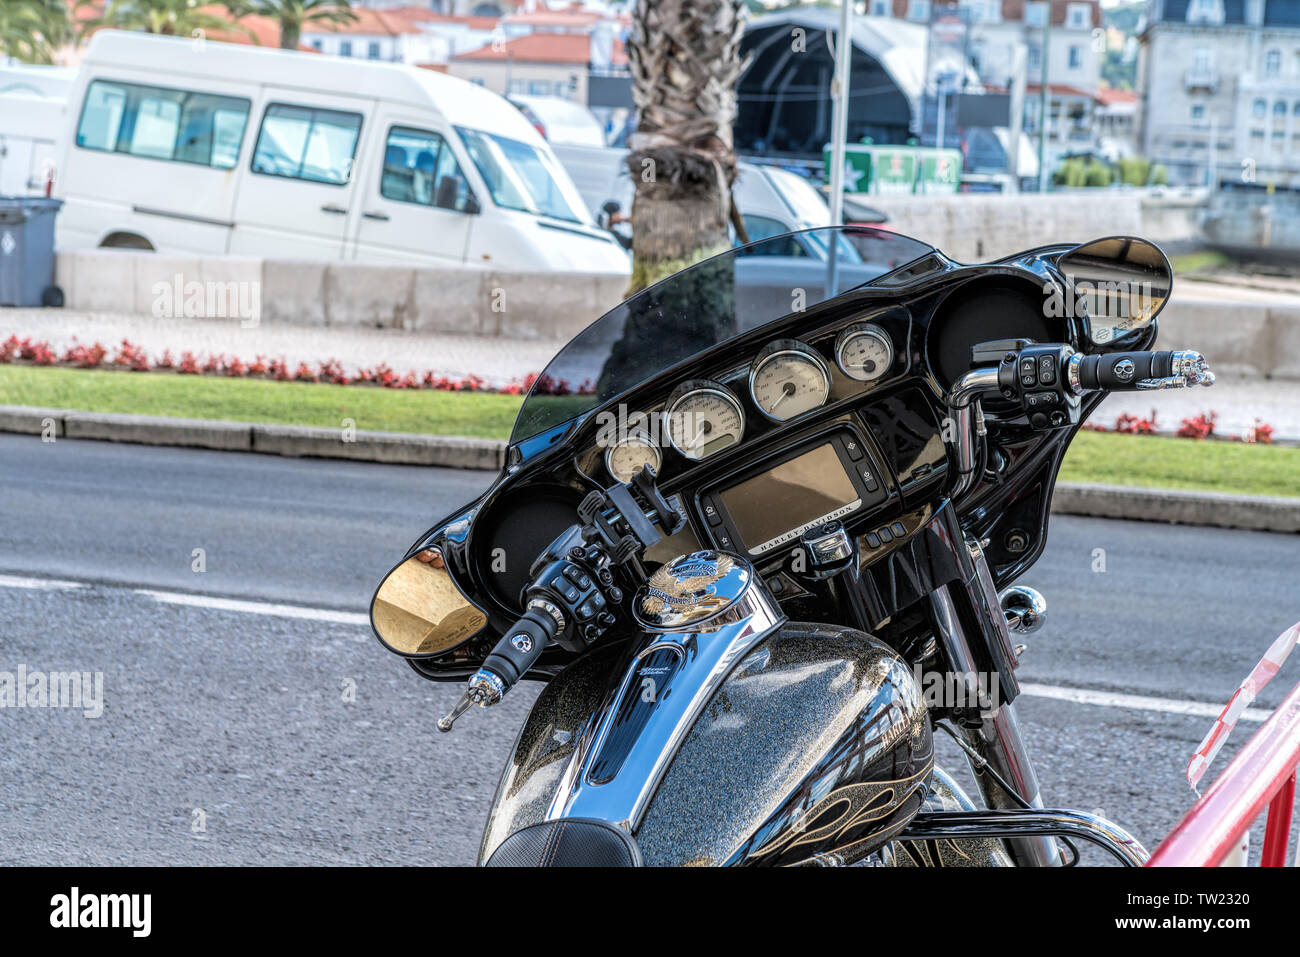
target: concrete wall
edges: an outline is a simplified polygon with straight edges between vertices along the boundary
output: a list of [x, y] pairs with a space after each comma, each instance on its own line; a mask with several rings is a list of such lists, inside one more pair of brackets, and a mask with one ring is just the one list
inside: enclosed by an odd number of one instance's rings
[[989, 194], [870, 196], [869, 203], [890, 215], [889, 225], [903, 234], [929, 242], [960, 262], [981, 262], [1049, 243], [1073, 243], [1116, 234], [1142, 235], [1142, 208], [1140, 195], [1135, 191], [1105, 191], [1094, 197], [1075, 194], [1023, 194], [1012, 196]]
[[535, 274], [407, 267], [347, 262], [315, 262], [237, 257], [188, 257], [124, 250], [92, 250], [58, 254], [56, 279], [64, 291], [67, 308], [82, 311], [146, 314], [161, 318], [235, 318], [245, 321], [331, 326], [354, 326], [501, 336], [526, 339], [547, 338], [567, 339], [622, 300], [626, 278], [592, 274]]
[[1133, 234], [1169, 246], [1200, 242], [1199, 222], [1205, 199], [1204, 193], [1188, 196], [1153, 196], [1139, 190], [1083, 190], [1042, 195], [960, 194], [945, 196], [870, 196], [865, 201], [890, 215], [890, 226], [905, 234], [929, 242], [961, 262], [981, 262], [1045, 244], [1079, 242], [1110, 235]]

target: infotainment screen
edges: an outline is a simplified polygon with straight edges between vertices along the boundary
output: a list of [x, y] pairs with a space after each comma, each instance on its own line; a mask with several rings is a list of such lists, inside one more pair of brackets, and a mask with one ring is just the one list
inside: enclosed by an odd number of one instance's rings
[[821, 522], [846, 515], [860, 507], [861, 501], [858, 491], [832, 445], [827, 443], [721, 492], [718, 496], [729, 514], [733, 525], [750, 554], [758, 555], [795, 540], [805, 531]]

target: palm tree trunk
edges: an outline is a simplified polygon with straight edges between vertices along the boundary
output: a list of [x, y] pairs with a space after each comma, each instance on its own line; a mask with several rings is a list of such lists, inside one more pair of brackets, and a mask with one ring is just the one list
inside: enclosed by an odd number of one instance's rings
[[731, 135], [736, 112], [736, 83], [743, 69], [739, 49], [745, 21], [744, 0], [636, 0], [628, 51], [638, 123], [627, 164], [637, 186], [632, 211], [634, 269], [629, 294], [728, 246], [731, 193], [736, 167]]
[[281, 32], [280, 45], [281, 49], [297, 50], [300, 44], [301, 24], [295, 20], [286, 21], [282, 19], [281, 26]]

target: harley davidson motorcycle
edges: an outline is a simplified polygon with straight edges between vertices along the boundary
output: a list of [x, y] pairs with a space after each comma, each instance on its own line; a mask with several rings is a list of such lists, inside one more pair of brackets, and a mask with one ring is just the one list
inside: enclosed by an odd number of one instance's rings
[[[445, 732], [469, 709], [494, 705], [521, 680], [545, 681], [503, 771], [478, 855], [481, 865], [729, 865], [1060, 866], [1076, 862], [1079, 840], [1094, 843], [1128, 866], [1144, 862], [1145, 849], [1120, 827], [1093, 814], [1045, 806], [1017, 717], [1019, 637], [1041, 626], [1047, 605], [1035, 590], [1015, 584], [1043, 552], [1056, 473], [1071, 437], [1108, 392], [1210, 385], [1214, 377], [1198, 352], [1150, 351], [1173, 275], [1167, 258], [1154, 244], [1131, 236], [1039, 248], [983, 265], [960, 265], [929, 245], [881, 229], [841, 227], [776, 236], [702, 261], [637, 294], [582, 331], [551, 362], [521, 406], [501, 473], [482, 496], [425, 532], [377, 588], [370, 614], [378, 639], [428, 680], [465, 682], [464, 695], [438, 726]], [[968, 761], [982, 799], [977, 804], [934, 759], [935, 730], [952, 735]]]

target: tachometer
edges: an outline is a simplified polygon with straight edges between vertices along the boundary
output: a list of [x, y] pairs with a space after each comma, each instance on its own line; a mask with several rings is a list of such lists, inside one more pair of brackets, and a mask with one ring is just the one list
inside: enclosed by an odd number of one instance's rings
[[735, 396], [724, 386], [711, 380], [699, 379], [685, 382], [676, 387], [667, 399], [663, 416], [664, 428], [673, 447], [688, 459], [700, 460], [740, 441], [743, 436], [745, 421], [743, 410]]
[[830, 376], [827, 364], [820, 354], [804, 343], [791, 339], [782, 339], [770, 343], [755, 357], [749, 378], [749, 388], [755, 404], [764, 415], [775, 421], [784, 421], [825, 404], [830, 394]]
[[629, 432], [615, 444], [610, 445], [605, 451], [605, 463], [608, 471], [618, 481], [624, 483], [631, 481], [635, 474], [648, 464], [658, 472], [662, 463], [662, 454], [646, 431], [638, 429]]
[[894, 357], [893, 345], [888, 334], [877, 325], [870, 323], [856, 323], [843, 330], [836, 340], [835, 355], [837, 364], [846, 376], [861, 382], [874, 382], [883, 377], [892, 365]]

